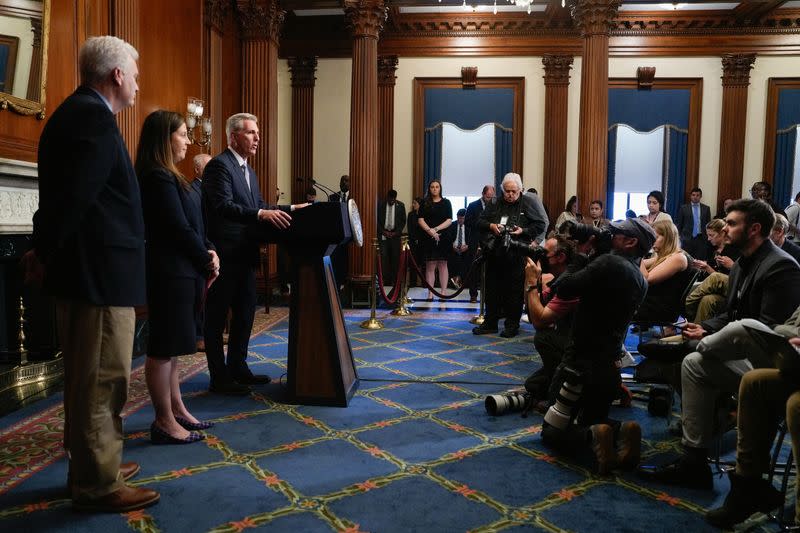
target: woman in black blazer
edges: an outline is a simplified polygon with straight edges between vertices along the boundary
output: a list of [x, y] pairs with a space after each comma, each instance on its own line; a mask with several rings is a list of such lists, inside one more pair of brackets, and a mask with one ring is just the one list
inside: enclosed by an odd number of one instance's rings
[[155, 412], [155, 420], [151, 426], [151, 442], [159, 444], [175, 444], [195, 442], [204, 438], [197, 430], [210, 428], [212, 423], [199, 421], [189, 413], [182, 400], [179, 382], [177, 356], [195, 353], [198, 309], [202, 306], [207, 283], [215, 279], [219, 271], [219, 259], [212, 245], [205, 237], [200, 196], [176, 167], [177, 163], [184, 159], [189, 143], [186, 126], [182, 116], [174, 112], [159, 110], [150, 114], [143, 124], [135, 166], [140, 185], [145, 226], [146, 248], [146, 268], [149, 334], [145, 376]]

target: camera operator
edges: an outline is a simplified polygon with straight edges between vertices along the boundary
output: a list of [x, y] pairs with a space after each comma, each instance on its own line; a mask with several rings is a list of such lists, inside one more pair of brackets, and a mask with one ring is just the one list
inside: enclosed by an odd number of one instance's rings
[[588, 224], [577, 223], [573, 221], [567, 221], [555, 230], [571, 241], [575, 242], [576, 252], [591, 259], [608, 252], [611, 251], [612, 234], [607, 227], [598, 227]]
[[[564, 384], [553, 405], [545, 416], [542, 433], [543, 443], [570, 452], [578, 451], [590, 441], [597, 460], [599, 473], [604, 474], [617, 466], [632, 468], [638, 464], [640, 454], [641, 428], [634, 422], [619, 423], [608, 418], [611, 402], [619, 395], [620, 375], [616, 363], [628, 325], [646, 293], [647, 285], [636, 263], [651, 249], [656, 237], [652, 229], [638, 218], [612, 223], [609, 229], [613, 235], [611, 242], [612, 251], [597, 257], [584, 268], [559, 279], [557, 294], [562, 299], [579, 299], [572, 330], [572, 344], [568, 346], [564, 358], [564, 368], [553, 378]], [[615, 449], [615, 442], [618, 438], [621, 447], [618, 455]], [[597, 309], [604, 309], [605, 313], [597, 313]]]
[[[517, 248], [527, 247], [532, 240], [543, 231], [547, 222], [541, 218], [534, 204], [535, 198], [522, 194], [522, 181], [517, 173], [507, 173], [501, 184], [502, 197], [489, 203], [478, 222], [478, 228], [489, 237], [481, 246], [486, 257], [486, 314], [484, 323], [472, 330], [475, 335], [497, 333], [502, 301], [505, 314], [505, 322], [502, 337], [510, 338], [518, 334], [520, 317], [522, 312], [525, 257]], [[501, 240], [505, 240], [501, 245], [497, 242]]]
[[545, 411], [550, 396], [551, 382], [567, 348], [572, 342], [572, 325], [573, 313], [580, 299], [563, 299], [555, 293], [561, 275], [569, 269], [573, 271], [582, 268], [586, 263], [585, 256], [576, 253], [574, 243], [563, 236], [552, 232], [542, 247], [543, 254], [538, 261], [526, 257], [526, 301], [527, 311], [530, 322], [535, 328], [534, 344], [542, 362], [542, 367], [529, 376], [525, 382], [525, 387], [535, 400], [534, 407], [540, 411]]

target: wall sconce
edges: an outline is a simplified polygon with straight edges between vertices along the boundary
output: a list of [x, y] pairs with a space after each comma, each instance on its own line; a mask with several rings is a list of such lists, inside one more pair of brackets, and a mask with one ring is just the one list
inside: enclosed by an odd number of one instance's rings
[[[210, 143], [212, 130], [211, 118], [203, 116], [204, 109], [204, 105], [202, 100], [191, 97], [188, 98], [186, 120], [187, 130], [187, 134], [190, 141], [195, 144], [204, 147]], [[198, 124], [201, 128], [201, 136], [198, 140], [195, 136], [195, 129]]]

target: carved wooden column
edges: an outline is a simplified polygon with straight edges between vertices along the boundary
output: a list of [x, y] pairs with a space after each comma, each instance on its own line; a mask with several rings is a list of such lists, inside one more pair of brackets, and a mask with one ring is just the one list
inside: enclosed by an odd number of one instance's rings
[[267, 203], [274, 203], [277, 183], [277, 65], [279, 33], [286, 13], [279, 6], [277, 0], [238, 0], [236, 5], [242, 37], [242, 111], [254, 114], [259, 118], [260, 144], [256, 156], [249, 162], [257, 174], [262, 195]]
[[28, 100], [40, 101], [40, 93], [42, 70], [42, 18], [31, 18], [30, 20], [33, 36], [32, 57], [26, 97]]
[[[605, 198], [607, 193], [608, 98], [608, 48], [609, 32], [621, 0], [576, 0], [572, 7], [572, 16], [576, 25], [580, 29], [583, 40], [578, 156], [577, 195], [584, 206], [596, 198]], [[559, 205], [550, 209], [562, 209]]]
[[[291, 72], [292, 96], [291, 184], [291, 193], [292, 203], [305, 203], [305, 191], [313, 185], [313, 121], [315, 74], [317, 63], [316, 57], [294, 57], [287, 60]], [[325, 191], [317, 191], [321, 194]]]
[[[124, 40], [138, 50], [139, 44], [139, 0], [118, 0], [110, 3], [111, 15], [111, 34]], [[123, 110], [117, 114], [117, 119], [121, 133], [132, 159], [134, 158], [138, 144], [140, 121], [138, 100], [135, 105]]]
[[213, 155], [220, 153], [228, 145], [225, 136], [225, 114], [222, 103], [223, 98], [222, 43], [226, 18], [230, 14], [231, 3], [226, 0], [204, 0], [203, 12], [204, 16], [204, 27], [202, 35], [202, 98], [205, 102], [208, 115], [211, 119], [214, 130], [211, 146], [203, 150]]
[[573, 56], [569, 55], [561, 55], [545, 54], [542, 61], [545, 69], [545, 108], [544, 129], [545, 133], [543, 171], [543, 183], [542, 200], [552, 213], [560, 211], [565, 203], [565, 190], [567, 146], [568, 110], [568, 93]]
[[[719, 208], [726, 198], [736, 199], [742, 197], [742, 188], [748, 87], [750, 82], [750, 72], [755, 61], [755, 54], [724, 54], [722, 58], [723, 75], [722, 80], [723, 93], [719, 163], [718, 190], [717, 204]], [[763, 179], [771, 178], [764, 175]]]
[[395, 54], [391, 56], [382, 56], [378, 58], [378, 152], [380, 156], [378, 162], [378, 183], [377, 188], [378, 200], [382, 201], [389, 190], [393, 188], [393, 138], [394, 116], [394, 90], [396, 78], [395, 72], [398, 64], [398, 58]]
[[352, 197], [357, 202], [363, 227], [364, 247], [353, 246], [349, 255], [349, 278], [357, 283], [370, 282], [374, 273], [374, 248], [371, 243], [376, 236], [378, 152], [377, 73], [377, 41], [386, 16], [386, 8], [383, 0], [344, 0], [345, 18], [353, 39], [351, 105], [351, 116], [349, 174]]

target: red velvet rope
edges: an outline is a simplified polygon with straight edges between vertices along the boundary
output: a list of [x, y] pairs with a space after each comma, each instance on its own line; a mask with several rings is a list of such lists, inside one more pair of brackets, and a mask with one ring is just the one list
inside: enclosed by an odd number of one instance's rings
[[[425, 275], [421, 271], [412, 254], [409, 253], [412, 265], [427, 289], [439, 298], [444, 299], [452, 299], [460, 295], [469, 284], [470, 283], [463, 282], [459, 288], [453, 293], [449, 295], [445, 295], [439, 292], [427, 282]], [[471, 281], [478, 269], [479, 262], [476, 258], [473, 262], [465, 278], [466, 281]]]
[[378, 265], [377, 269], [378, 279], [378, 284], [381, 297], [390, 305], [394, 305], [397, 301], [400, 294], [399, 288], [400, 289], [402, 277], [405, 273], [406, 266], [406, 256], [411, 254], [408, 250], [402, 250], [397, 271], [397, 278], [389, 295], [385, 294], [381, 258], [379, 253], [378, 258]]

